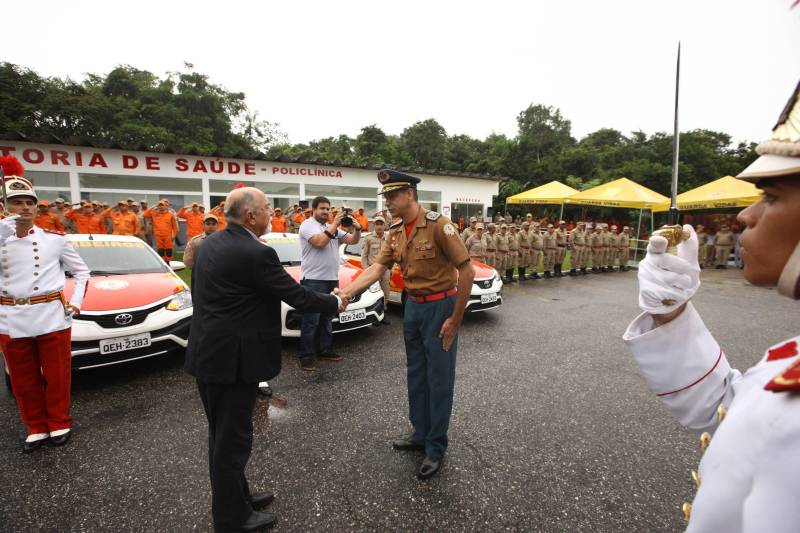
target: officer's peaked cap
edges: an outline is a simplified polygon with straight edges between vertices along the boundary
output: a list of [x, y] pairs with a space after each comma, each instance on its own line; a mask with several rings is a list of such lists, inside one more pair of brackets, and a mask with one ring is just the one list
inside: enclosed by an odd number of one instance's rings
[[420, 178], [391, 169], [381, 169], [377, 175], [378, 179], [382, 186], [380, 193], [382, 195], [392, 191], [410, 188], [416, 188], [417, 184], [421, 182]]

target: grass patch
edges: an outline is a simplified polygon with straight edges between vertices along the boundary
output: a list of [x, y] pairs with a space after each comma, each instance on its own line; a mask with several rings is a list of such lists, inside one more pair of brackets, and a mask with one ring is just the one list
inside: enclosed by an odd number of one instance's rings
[[[191, 289], [191, 268], [188, 267], [183, 270], [175, 272]], [[183, 259], [183, 252], [176, 252], [172, 260], [180, 261], [184, 260]]]

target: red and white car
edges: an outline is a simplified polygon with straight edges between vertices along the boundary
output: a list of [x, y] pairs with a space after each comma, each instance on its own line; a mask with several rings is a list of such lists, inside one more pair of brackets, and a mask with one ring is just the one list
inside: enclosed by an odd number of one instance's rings
[[[484, 311], [498, 307], [502, 304], [502, 294], [503, 282], [495, 269], [483, 263], [473, 260], [472, 264], [475, 271], [475, 276], [469, 300], [466, 308], [466, 312], [475, 312]], [[387, 301], [396, 304], [404, 305], [404, 280], [399, 265], [395, 264], [391, 272], [390, 281], [390, 294]], [[360, 268], [363, 238], [358, 244], [345, 244], [340, 246], [340, 256], [349, 263]]]
[[[333, 333], [339, 333], [358, 329], [369, 326], [383, 320], [385, 311], [384, 306], [384, 296], [379, 284], [375, 282], [369, 289], [350, 302], [346, 310], [333, 318], [332, 325]], [[298, 234], [284, 233], [269, 233], [261, 237], [265, 242], [275, 250], [286, 271], [300, 284], [301, 243]], [[282, 337], [300, 337], [302, 314], [284, 302], [281, 303]], [[342, 259], [339, 268], [339, 288], [345, 288], [362, 273], [363, 269]]]
[[[78, 234], [67, 237], [91, 271], [81, 312], [73, 319], [72, 336], [72, 369], [83, 369], [109, 365], [156, 356], [186, 348], [192, 313], [192, 301], [189, 286], [173, 271], [185, 268], [183, 263], [174, 261], [168, 267], [150, 246], [135, 237], [112, 235], [94, 235]], [[68, 277], [65, 289], [68, 299], [72, 289], [72, 280]]]

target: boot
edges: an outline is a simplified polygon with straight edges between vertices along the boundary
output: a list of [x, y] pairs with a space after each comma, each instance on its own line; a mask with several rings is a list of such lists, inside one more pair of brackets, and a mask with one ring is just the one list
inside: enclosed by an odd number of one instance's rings
[[588, 273], [585, 266], [580, 269], [580, 273], [583, 275], [587, 275]]
[[544, 272], [544, 278], [547, 279], [551, 278], [551, 272], [546, 270]]
[[555, 270], [558, 277], [565, 277], [565, 275], [562, 271], [562, 266], [563, 265], [559, 264], [555, 266]]
[[527, 279], [525, 273], [525, 267], [518, 267], [518, 277], [519, 281], [526, 281]]
[[507, 282], [510, 283], [514, 281], [513, 274], [513, 268], [511, 268], [506, 270], [506, 274]]
[[569, 275], [571, 276], [575, 276], [578, 275], [578, 274], [575, 268], [573, 268], [569, 271]]
[[530, 277], [532, 279], [541, 279], [541, 277], [538, 272], [534, 271]]

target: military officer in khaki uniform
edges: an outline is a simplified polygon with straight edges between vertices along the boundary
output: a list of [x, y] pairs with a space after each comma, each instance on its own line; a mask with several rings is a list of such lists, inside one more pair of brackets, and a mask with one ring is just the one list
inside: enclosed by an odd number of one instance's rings
[[544, 258], [544, 277], [549, 278], [553, 277], [551, 273], [553, 272], [558, 253], [557, 238], [553, 224], [548, 224], [547, 229], [547, 233], [543, 236]]
[[554, 275], [561, 277], [565, 276], [562, 271], [563, 263], [566, 257], [567, 246], [568, 242], [568, 234], [566, 228], [566, 221], [561, 220], [558, 227], [555, 231], [556, 238], [557, 252], [554, 265]]
[[514, 282], [514, 270], [518, 269], [519, 261], [519, 234], [517, 226], [514, 224], [510, 224], [509, 245], [509, 251], [507, 256], [506, 273], [507, 277], [510, 282]]
[[698, 224], [696, 228], [696, 232], [698, 240], [699, 245], [698, 254], [698, 263], [701, 269], [705, 266], [707, 258], [707, 248], [706, 243], [708, 239], [708, 235], [706, 232], [705, 228], [702, 224]]
[[475, 234], [475, 229], [477, 222], [477, 218], [473, 216], [469, 220], [469, 226], [462, 231], [461, 237], [464, 242], [470, 237]]
[[608, 261], [611, 240], [607, 224], [603, 223], [600, 226], [599, 240], [600, 242], [600, 250], [599, 267], [601, 272], [608, 272]]
[[205, 238], [217, 231], [218, 227], [217, 217], [214, 215], [209, 213], [204, 216], [203, 233], [193, 237], [187, 244], [183, 256], [183, 261], [189, 268], [193, 268], [194, 259]]
[[496, 232], [496, 227], [494, 223], [489, 223], [488, 225], [486, 239], [487, 239], [486, 252], [486, 264], [496, 269], [497, 268], [496, 261], [496, 244], [495, 240]]
[[622, 232], [619, 237], [618, 250], [618, 254], [621, 271], [627, 271], [631, 268], [628, 265], [630, 257], [630, 229], [628, 226], [624, 226]]
[[365, 290], [395, 264], [399, 263], [405, 282], [407, 297], [404, 307], [404, 337], [406, 350], [409, 411], [413, 432], [410, 436], [394, 441], [393, 446], [396, 450], [424, 451], [426, 456], [417, 473], [418, 479], [428, 479], [440, 469], [448, 444], [448, 429], [453, 403], [458, 331], [469, 299], [475, 273], [464, 243], [459, 237], [457, 229], [448, 218], [426, 210], [418, 204], [416, 188], [419, 178], [392, 170], [381, 170], [378, 175], [387, 208], [397, 222], [392, 225], [388, 236], [375, 263], [346, 288], [338, 292], [344, 303]]
[[592, 265], [591, 269], [594, 274], [600, 271], [599, 267], [601, 255], [601, 251], [600, 228], [599, 224], [595, 224], [593, 227], [589, 228], [587, 235], [587, 244], [590, 248], [591, 260]]
[[518, 277], [520, 281], [525, 281], [527, 278], [525, 273], [527, 268], [531, 265], [531, 235], [530, 222], [526, 220], [522, 223], [522, 228], [518, 235], [520, 260], [519, 260]]
[[544, 246], [543, 238], [540, 232], [540, 226], [538, 222], [534, 222], [529, 233], [529, 239], [531, 247], [530, 262], [532, 273], [531, 277], [534, 279], [541, 279], [539, 272], [539, 265], [542, 259]]
[[[495, 238], [496, 252], [496, 269], [500, 274], [507, 273], [506, 271], [508, 263], [509, 243], [510, 237], [508, 233], [508, 226], [505, 224], [501, 224], [500, 231]], [[509, 281], [507, 277], [503, 281]]]
[[728, 259], [734, 244], [734, 236], [727, 224], [723, 224], [720, 228], [716, 235], [715, 243], [716, 259], [715, 265], [717, 269], [723, 269], [727, 268]]
[[479, 222], [475, 224], [475, 233], [466, 240], [465, 245], [471, 259], [484, 263], [486, 263], [488, 240], [486, 235], [484, 235], [484, 227], [483, 223]]
[[586, 249], [587, 251], [586, 241], [587, 237], [584, 222], [578, 222], [576, 227], [571, 233], [570, 238], [572, 246], [572, 254], [570, 275], [586, 274]]
[[[382, 216], [378, 215], [373, 218], [374, 231], [362, 239], [361, 265], [365, 270], [375, 263], [383, 244], [386, 239], [386, 221]], [[391, 269], [387, 269], [383, 276], [379, 280], [380, 286], [384, 294], [384, 310], [386, 310], [390, 293], [390, 283]], [[391, 323], [385, 318], [387, 313], [384, 313], [384, 320], [378, 324], [377, 321], [374, 325], [382, 324], [387, 326]]]
[[[616, 225], [612, 225], [608, 234], [609, 243], [607, 263], [607, 270], [613, 272], [614, 270], [614, 266], [618, 258], [619, 239], [618, 228]], [[621, 267], [619, 271], [622, 271]]]

